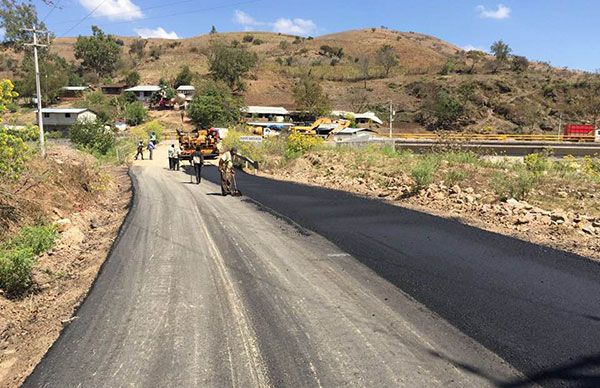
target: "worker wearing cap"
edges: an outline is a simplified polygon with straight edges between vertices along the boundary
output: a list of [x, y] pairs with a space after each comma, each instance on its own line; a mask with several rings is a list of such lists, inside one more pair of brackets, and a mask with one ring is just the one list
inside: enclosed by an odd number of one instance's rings
[[225, 196], [229, 194], [233, 194], [232, 189], [232, 183], [234, 172], [234, 168], [233, 159], [236, 154], [237, 156], [237, 150], [234, 146], [231, 150], [224, 153], [220, 156], [219, 161], [219, 170], [221, 178], [221, 185], [222, 195]]

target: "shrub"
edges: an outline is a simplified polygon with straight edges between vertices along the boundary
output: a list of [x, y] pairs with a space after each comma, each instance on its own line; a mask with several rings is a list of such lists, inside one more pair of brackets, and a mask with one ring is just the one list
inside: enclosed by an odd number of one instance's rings
[[279, 48], [283, 50], [285, 50], [289, 48], [289, 42], [284, 40], [279, 43]]
[[138, 85], [140, 81], [140, 75], [136, 70], [129, 72], [125, 78], [125, 84], [130, 87]]
[[445, 182], [448, 186], [452, 186], [463, 181], [468, 178], [468, 174], [466, 172], [453, 170], [454, 171], [449, 171], [445, 176]]
[[492, 177], [491, 185], [500, 200], [505, 200], [511, 198], [522, 200], [526, 198], [527, 196], [536, 185], [538, 181], [537, 176], [533, 173], [526, 169], [521, 168], [516, 171], [517, 172], [516, 176], [512, 176], [497, 172]]
[[287, 145], [284, 156], [289, 159], [295, 158], [300, 156], [309, 151], [315, 149], [323, 145], [324, 140], [320, 137], [314, 136], [309, 136], [297, 133], [293, 133], [288, 136], [287, 141]]
[[136, 141], [145, 141], [149, 138], [151, 133], [154, 132], [157, 138], [157, 141], [161, 141], [163, 132], [164, 132], [164, 128], [162, 124], [157, 120], [153, 120], [141, 126], [136, 127], [132, 129], [132, 135]]
[[90, 151], [95, 151], [105, 156], [114, 145], [115, 141], [115, 137], [113, 131], [100, 122], [89, 120], [80, 121], [71, 127], [70, 137], [73, 143]]
[[155, 46], [151, 47], [149, 53], [150, 57], [154, 60], [159, 60], [163, 52], [163, 48], [160, 44], [159, 46]]
[[10, 295], [17, 296], [25, 292], [30, 289], [33, 283], [32, 276], [32, 271], [36, 262], [36, 256], [50, 249], [54, 244], [57, 234], [55, 228], [51, 226], [36, 226], [34, 227], [27, 227], [22, 230], [19, 236], [5, 243], [0, 245], [0, 287]]
[[537, 153], [533, 153], [525, 156], [524, 161], [527, 170], [537, 175], [541, 174], [549, 169], [549, 162], [546, 156], [542, 154]]
[[7, 179], [12, 180], [18, 178], [23, 170], [30, 156], [29, 148], [25, 142], [20, 136], [11, 133], [4, 127], [0, 126], [0, 179], [4, 180]]
[[435, 173], [437, 169], [437, 165], [436, 161], [432, 158], [428, 157], [423, 157], [411, 171], [411, 175], [415, 183], [414, 187], [415, 191], [426, 187], [433, 182], [433, 178]]
[[254, 41], [254, 36], [250, 34], [245, 34], [242, 40], [245, 43], [250, 43]]
[[254, 44], [252, 45], [260, 45], [264, 43], [264, 41], [260, 39], [256, 38], [252, 43]]
[[135, 126], [139, 125], [146, 121], [148, 117], [148, 113], [146, 107], [140, 102], [134, 102], [127, 105], [125, 109], [125, 119], [128, 125]]

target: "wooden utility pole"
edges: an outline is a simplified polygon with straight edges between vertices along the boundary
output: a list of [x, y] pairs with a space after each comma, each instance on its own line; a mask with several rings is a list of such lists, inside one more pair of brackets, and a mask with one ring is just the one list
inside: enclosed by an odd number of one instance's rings
[[24, 44], [27, 46], [32, 46], [34, 51], [35, 76], [36, 80], [36, 92], [37, 106], [38, 110], [37, 112], [39, 132], [40, 148], [41, 153], [44, 158], [46, 155], [45, 145], [44, 130], [43, 122], [42, 105], [42, 99], [40, 79], [40, 75], [38, 57], [38, 47], [47, 47], [47, 45], [38, 44], [37, 35], [39, 33], [47, 33], [47, 31], [36, 30], [34, 26], [32, 29], [23, 29], [23, 31], [32, 32], [33, 36], [33, 43]]

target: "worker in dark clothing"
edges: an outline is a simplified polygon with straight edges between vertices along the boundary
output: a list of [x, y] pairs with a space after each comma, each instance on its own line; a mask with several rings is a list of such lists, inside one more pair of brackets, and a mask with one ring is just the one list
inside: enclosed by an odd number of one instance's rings
[[169, 169], [170, 170], [174, 170], [175, 168], [175, 161], [174, 161], [176, 153], [176, 149], [174, 144], [173, 144], [169, 147], [168, 151]]
[[201, 152], [201, 146], [196, 146], [195, 151], [192, 156], [192, 162], [196, 179], [196, 184], [200, 184], [201, 180], [201, 170], [204, 162], [204, 158]]
[[143, 149], [144, 151], [144, 145], [142, 141], [141, 140], [138, 144], [137, 148], [137, 152], [135, 156], [135, 160], [138, 160], [138, 156], [141, 156], [141, 160], [144, 160]]

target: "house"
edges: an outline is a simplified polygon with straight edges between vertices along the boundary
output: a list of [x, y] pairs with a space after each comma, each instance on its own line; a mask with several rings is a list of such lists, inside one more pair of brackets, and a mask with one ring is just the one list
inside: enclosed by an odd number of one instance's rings
[[187, 101], [191, 101], [195, 95], [195, 87], [191, 85], [180, 85], [176, 90], [178, 94], [180, 94], [184, 95]]
[[97, 117], [95, 113], [85, 108], [43, 108], [42, 112], [44, 128], [45, 131], [55, 131], [68, 132], [71, 126], [77, 122], [88, 121], [95, 121]]
[[290, 116], [290, 112], [286, 109], [282, 107], [255, 106], [254, 106], [249, 106], [241, 110], [244, 118], [251, 119], [265, 119], [269, 121], [279, 122], [283, 122], [288, 120]]
[[114, 95], [118, 95], [122, 94], [127, 85], [123, 83], [119, 84], [101, 85], [100, 88], [104, 94]]
[[349, 141], [363, 140], [367, 140], [373, 137], [378, 133], [370, 129], [366, 128], [346, 128], [335, 134], [333, 137], [336, 142]]
[[80, 97], [83, 93], [89, 89], [89, 87], [85, 86], [66, 86], [61, 88], [61, 96], [64, 98], [75, 98]]
[[125, 92], [130, 92], [134, 93], [138, 101], [145, 103], [149, 101], [153, 93], [161, 91], [161, 87], [157, 85], [139, 85], [131, 88], [125, 89]]

